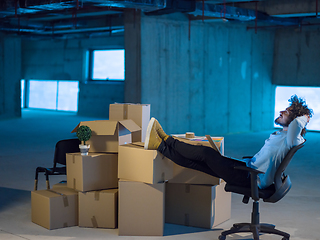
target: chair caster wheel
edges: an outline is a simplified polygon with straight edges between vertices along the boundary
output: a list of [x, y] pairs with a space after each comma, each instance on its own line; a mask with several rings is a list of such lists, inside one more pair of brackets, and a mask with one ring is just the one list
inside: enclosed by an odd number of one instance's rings
[[226, 238], [226, 236], [220, 235], [218, 238], [218, 240], [225, 240]]

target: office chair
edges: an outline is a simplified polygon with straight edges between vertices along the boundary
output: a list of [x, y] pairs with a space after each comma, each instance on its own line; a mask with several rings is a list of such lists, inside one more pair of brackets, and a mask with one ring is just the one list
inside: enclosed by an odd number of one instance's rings
[[[38, 186], [38, 174], [43, 171], [46, 177], [46, 185], [47, 189], [50, 189], [49, 179], [49, 175], [66, 175], [66, 153], [70, 153], [79, 152], [79, 145], [81, 142], [77, 139], [64, 139], [66, 140], [61, 140], [56, 143], [54, 156], [53, 163], [53, 167], [51, 168], [39, 167], [36, 168], [35, 176], [34, 191], [36, 191]], [[57, 164], [63, 165], [64, 166], [58, 167], [57, 168]]]
[[289, 176], [285, 175], [284, 171], [288, 165], [296, 151], [304, 146], [305, 142], [291, 148], [281, 163], [277, 170], [275, 174], [274, 180], [274, 184], [265, 189], [258, 189], [258, 179], [257, 175], [263, 172], [244, 166], [234, 167], [238, 169], [250, 172], [251, 178], [251, 187], [244, 187], [233, 185], [227, 183], [225, 187], [225, 191], [229, 192], [233, 192], [239, 194], [244, 195], [242, 202], [246, 204], [249, 202], [250, 196], [253, 200], [253, 207], [251, 217], [251, 223], [237, 223], [233, 225], [230, 230], [223, 231], [218, 239], [221, 240], [225, 240], [227, 235], [240, 232], [252, 232], [254, 240], [259, 240], [259, 232], [263, 233], [274, 234], [278, 235], [283, 236], [282, 240], [289, 240], [290, 236], [288, 233], [275, 229], [275, 225], [269, 224], [260, 224], [259, 215], [259, 199], [263, 199], [264, 202], [276, 203], [285, 196], [291, 187], [291, 182]]

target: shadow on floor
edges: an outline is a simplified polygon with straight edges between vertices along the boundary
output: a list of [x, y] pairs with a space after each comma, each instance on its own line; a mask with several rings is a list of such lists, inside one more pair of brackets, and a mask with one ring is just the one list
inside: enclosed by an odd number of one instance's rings
[[10, 188], [0, 187], [0, 212], [9, 207], [11, 207], [22, 203], [26, 203], [30, 202], [31, 197], [31, 193], [30, 191], [15, 189]]
[[179, 225], [166, 223], [165, 225], [164, 232], [164, 236], [177, 235], [193, 233], [202, 232], [216, 231], [220, 231], [223, 230], [218, 228], [212, 229], [200, 228], [184, 226], [183, 225]]

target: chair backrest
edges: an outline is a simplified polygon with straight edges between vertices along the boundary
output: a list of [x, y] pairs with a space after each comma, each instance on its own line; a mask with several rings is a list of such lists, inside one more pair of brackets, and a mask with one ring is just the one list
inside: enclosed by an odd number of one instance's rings
[[274, 181], [276, 189], [278, 189], [282, 184], [282, 180], [284, 173], [284, 172], [291, 160], [294, 155], [297, 151], [303, 147], [306, 141], [305, 139], [305, 141], [298, 145], [291, 148], [282, 161], [275, 174]]
[[55, 169], [57, 164], [66, 165], [66, 153], [70, 153], [79, 152], [79, 145], [81, 142], [77, 139], [64, 139], [66, 140], [61, 140], [56, 143], [54, 157], [54, 166], [53, 166]]
[[263, 200], [266, 202], [276, 202], [283, 198], [291, 188], [291, 182], [289, 176], [285, 175], [284, 171], [290, 162], [295, 153], [304, 146], [305, 142], [304, 140], [304, 142], [298, 145], [291, 148], [282, 161], [275, 174], [274, 181], [274, 183], [275, 191], [273, 195], [266, 199]]

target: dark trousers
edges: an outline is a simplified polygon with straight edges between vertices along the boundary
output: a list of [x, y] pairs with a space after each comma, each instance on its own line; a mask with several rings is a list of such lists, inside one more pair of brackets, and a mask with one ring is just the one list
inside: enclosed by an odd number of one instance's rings
[[237, 185], [242, 186], [250, 186], [250, 179], [247, 172], [240, 170], [233, 169], [236, 166], [245, 166], [245, 163], [234, 159], [223, 156], [212, 148], [207, 146], [193, 145], [183, 142], [171, 137], [169, 137], [166, 141], [162, 141], [158, 149], [162, 154], [177, 164], [181, 166], [197, 170], [222, 179], [228, 183]]

